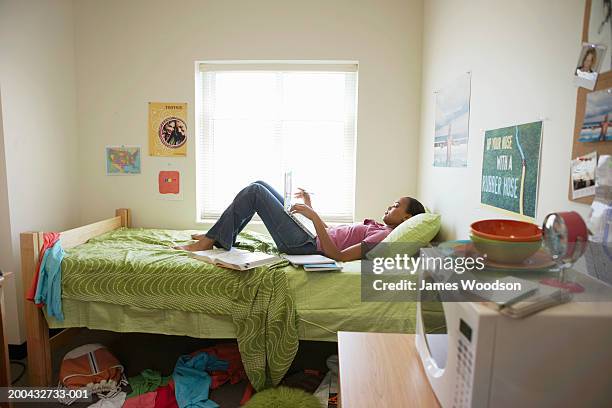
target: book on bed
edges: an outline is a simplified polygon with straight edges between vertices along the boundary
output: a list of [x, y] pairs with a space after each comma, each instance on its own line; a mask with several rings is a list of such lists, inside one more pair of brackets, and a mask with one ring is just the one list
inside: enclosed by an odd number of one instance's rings
[[193, 258], [219, 266], [231, 269], [243, 271], [273, 263], [279, 260], [279, 257], [261, 252], [253, 252], [246, 250], [233, 248], [229, 251], [222, 249], [214, 249], [203, 251], [195, 251], [190, 254]]

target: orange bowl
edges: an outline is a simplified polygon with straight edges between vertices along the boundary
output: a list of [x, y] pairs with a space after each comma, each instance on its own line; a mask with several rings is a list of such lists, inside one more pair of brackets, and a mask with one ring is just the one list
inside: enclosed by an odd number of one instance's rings
[[537, 225], [526, 222], [513, 220], [495, 219], [477, 221], [471, 224], [471, 232], [476, 236], [492, 240], [511, 242], [527, 242], [538, 241], [542, 239], [542, 231]]

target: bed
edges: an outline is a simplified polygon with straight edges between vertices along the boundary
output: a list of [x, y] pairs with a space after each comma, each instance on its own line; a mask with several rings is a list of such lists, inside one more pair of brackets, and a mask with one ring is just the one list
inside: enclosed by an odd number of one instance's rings
[[[31, 303], [26, 302], [27, 335], [31, 385], [51, 385], [51, 349], [63, 343], [73, 329], [83, 327], [119, 332], [135, 332], [183, 335], [199, 338], [237, 338], [248, 376], [256, 390], [281, 380], [295, 355], [299, 340], [336, 341], [337, 330], [414, 333], [416, 303], [360, 302], [360, 265], [358, 261], [347, 263], [341, 272], [306, 272], [283, 261], [246, 272], [227, 270], [190, 258], [186, 252], [173, 250], [172, 246], [189, 241], [192, 231], [182, 231], [130, 228], [130, 210], [120, 208], [113, 218], [61, 233], [61, 243], [67, 254], [62, 263], [62, 297], [64, 320], [60, 321], [47, 316]], [[21, 237], [22, 266], [25, 288], [29, 287], [35, 270], [43, 233], [23, 233]], [[238, 238], [242, 247], [269, 252], [275, 252], [274, 244], [267, 236], [245, 231]], [[48, 334], [48, 328], [67, 329], [52, 338]]]

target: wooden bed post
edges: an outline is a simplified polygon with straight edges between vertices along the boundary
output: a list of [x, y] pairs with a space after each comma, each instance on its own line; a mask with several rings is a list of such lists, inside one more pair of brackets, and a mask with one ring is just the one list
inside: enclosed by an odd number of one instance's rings
[[[50, 386], [52, 381], [52, 370], [51, 353], [49, 339], [49, 329], [45, 318], [41, 309], [37, 307], [34, 303], [27, 300], [24, 295], [24, 307], [26, 322], [26, 328], [29, 382], [29, 386]], [[39, 232], [21, 233], [20, 238], [21, 260], [21, 273], [24, 289], [25, 294], [30, 287], [36, 273], [40, 249], [43, 241], [43, 234]]]
[[131, 213], [130, 209], [124, 208], [119, 208], [121, 209], [116, 209], [116, 216], [122, 217], [121, 218], [121, 225], [122, 227], [131, 228]]
[[[24, 306], [26, 322], [26, 330], [28, 361], [29, 386], [52, 386], [53, 374], [51, 350], [67, 343], [81, 329], [77, 328], [69, 328], [50, 338], [48, 325], [42, 310], [24, 297]], [[116, 210], [115, 217], [69, 230], [60, 233], [63, 248], [68, 249], [86, 242], [91, 238], [121, 227], [131, 227], [131, 209], [122, 208]], [[44, 240], [42, 232], [29, 232], [20, 234], [21, 268], [21, 273], [25, 294], [30, 287], [37, 271], [39, 254]]]

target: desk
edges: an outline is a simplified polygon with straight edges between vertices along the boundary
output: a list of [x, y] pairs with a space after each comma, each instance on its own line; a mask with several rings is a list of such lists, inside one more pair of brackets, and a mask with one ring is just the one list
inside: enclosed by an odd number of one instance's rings
[[[8, 352], [8, 345], [5, 339], [5, 325], [3, 316], [4, 310], [4, 305], [3, 286], [9, 273], [5, 273], [5, 275], [0, 278], [0, 387], [6, 387], [10, 386], [11, 379], [10, 368], [10, 362]], [[0, 403], [0, 407], [10, 407], [11, 405], [7, 403]]]
[[342, 408], [368, 408], [372, 407], [405, 408], [413, 407], [417, 408], [440, 407], [424, 372], [415, 344], [415, 336], [410, 334], [397, 334], [338, 332], [340, 392], [340, 399]]

